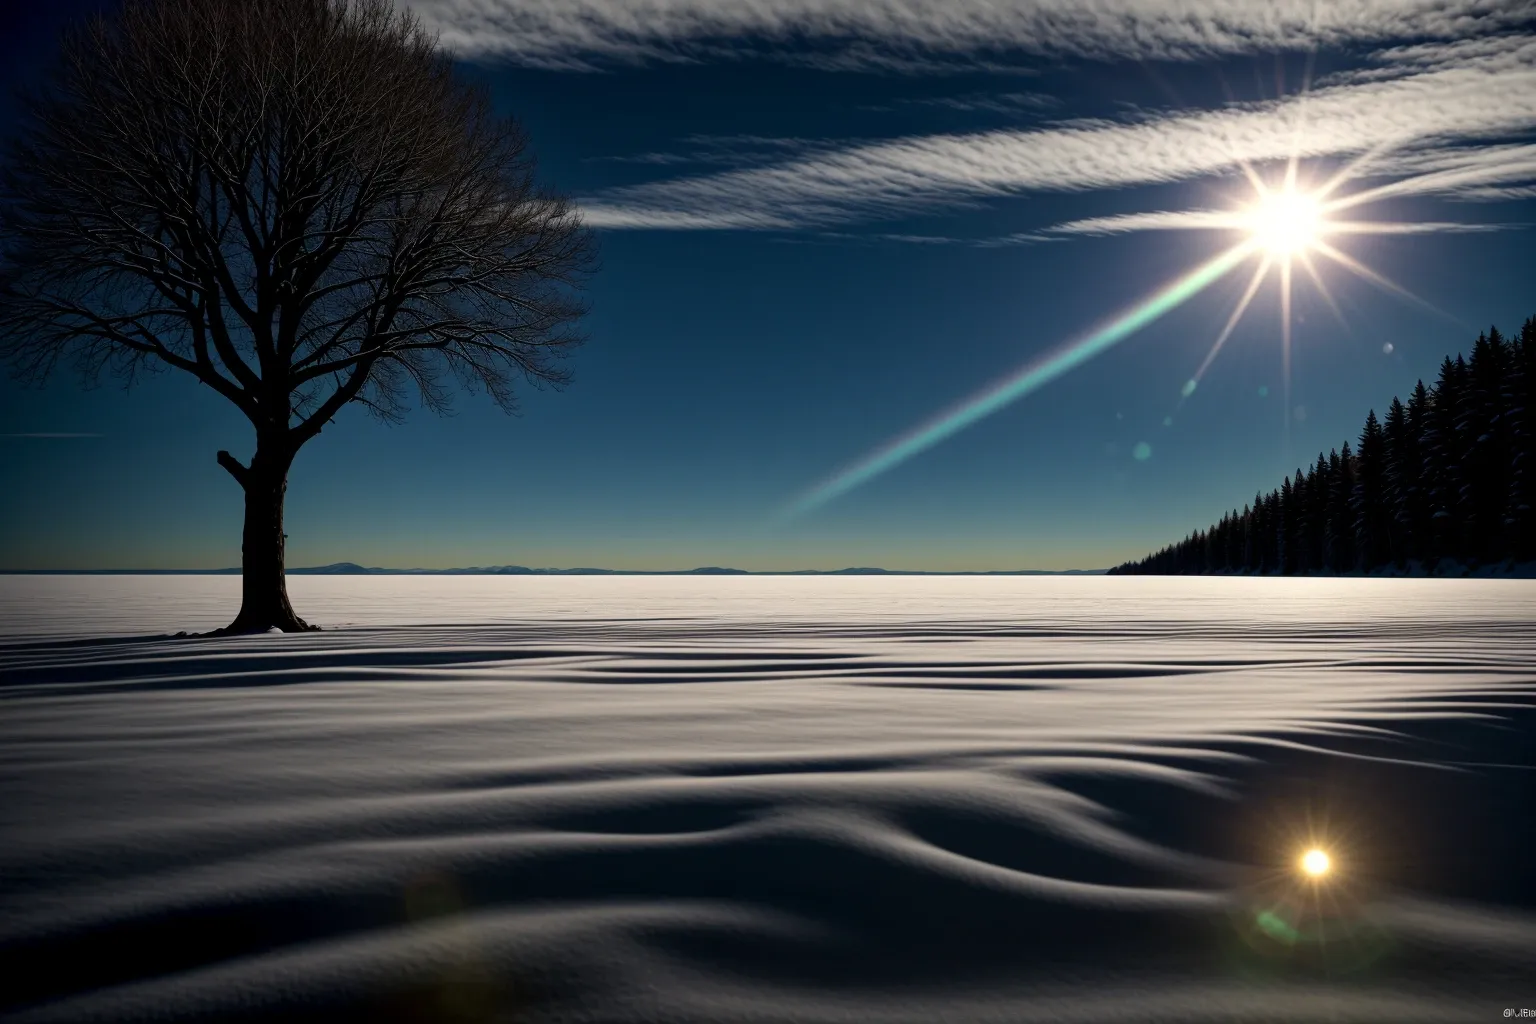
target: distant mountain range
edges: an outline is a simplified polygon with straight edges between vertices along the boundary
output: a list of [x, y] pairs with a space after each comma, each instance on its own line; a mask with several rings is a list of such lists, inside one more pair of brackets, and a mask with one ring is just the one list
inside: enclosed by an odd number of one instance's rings
[[[1104, 569], [1076, 570], [1003, 570], [972, 572], [940, 572], [897, 570], [872, 567], [853, 567], [835, 570], [805, 570], [774, 572], [757, 572], [732, 568], [710, 566], [684, 570], [653, 571], [594, 568], [533, 568], [512, 565], [441, 569], [400, 569], [363, 566], [352, 562], [340, 562], [322, 566], [287, 569], [287, 575], [653, 575], [726, 575], [833, 576], [866, 575], [939, 576], [943, 575], [976, 576], [1096, 575], [1106, 573]], [[240, 568], [208, 569], [0, 570], [0, 574], [64, 575], [239, 575]]]

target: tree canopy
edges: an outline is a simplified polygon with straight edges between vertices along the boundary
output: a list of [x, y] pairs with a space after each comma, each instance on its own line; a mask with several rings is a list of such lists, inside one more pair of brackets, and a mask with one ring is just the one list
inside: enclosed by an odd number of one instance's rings
[[[39, 381], [67, 361], [91, 379], [107, 373], [131, 381], [144, 370], [182, 370], [235, 405], [255, 428], [255, 452], [247, 465], [223, 451], [217, 458], [247, 492], [245, 628], [296, 628], [282, 585], [281, 496], [292, 457], [350, 402], [395, 421], [416, 403], [442, 411], [458, 386], [482, 391], [510, 412], [517, 381], [558, 385], [568, 378], [562, 357], [579, 339], [580, 288], [593, 266], [593, 242], [570, 202], [537, 185], [526, 138], [515, 121], [497, 114], [484, 90], [467, 83], [419, 20], [383, 0], [129, 0], [113, 15], [95, 17], [66, 32], [56, 66], [43, 88], [25, 98], [23, 125], [4, 154], [0, 183], [0, 353], [23, 379]], [[252, 610], [252, 575], [263, 577], [263, 609]], [[254, 501], [261, 534], [252, 534]]]

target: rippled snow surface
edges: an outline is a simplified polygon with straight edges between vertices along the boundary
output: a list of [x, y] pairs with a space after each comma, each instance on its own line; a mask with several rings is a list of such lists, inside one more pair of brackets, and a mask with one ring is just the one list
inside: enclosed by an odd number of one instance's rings
[[[219, 626], [234, 614], [239, 580], [219, 577], [0, 577], [0, 1015], [17, 1021], [174, 1020], [1011, 1022], [1016, 1021], [1491, 1021], [1536, 1003], [1536, 585], [1530, 581], [1054, 578], [295, 577], [295, 606], [325, 633], [179, 640], [165, 634]], [[1300, 880], [1293, 864], [1309, 841], [1326, 846], [1339, 870], [1322, 884]]]

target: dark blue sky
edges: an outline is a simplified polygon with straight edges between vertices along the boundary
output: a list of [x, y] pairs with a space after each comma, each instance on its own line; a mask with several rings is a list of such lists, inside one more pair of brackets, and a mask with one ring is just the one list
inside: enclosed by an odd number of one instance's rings
[[[390, 428], [352, 410], [299, 454], [288, 488], [289, 564], [458, 565], [804, 568], [874, 565], [918, 569], [1102, 567], [1141, 554], [1219, 516], [1356, 433], [1368, 407], [1380, 409], [1493, 322], [1510, 331], [1535, 310], [1536, 41], [1513, 17], [1453, 18], [1455, 5], [1370, 1], [1341, 25], [1281, 17], [1290, 5], [1194, 4], [1210, 17], [1098, 21], [1054, 0], [994, 8], [964, 0], [948, 4], [772, 0], [745, 13], [712, 0], [684, 0], [669, 18], [628, 17], [653, 3], [577, 0], [568, 5], [444, 0], [418, 6], [528, 129], [547, 181], [579, 198], [602, 242], [588, 331], [567, 392], [524, 394], [522, 417], [508, 419], [483, 398], [463, 397], [447, 419], [423, 411]], [[112, 381], [86, 391], [67, 373], [39, 392], [0, 384], [0, 567], [212, 567], [238, 564], [242, 496], [213, 453], [250, 454], [252, 432], [232, 406], [170, 371], [124, 392]], [[1278, 274], [1268, 279], [1191, 396], [1179, 399], [1241, 295], [1258, 257], [1061, 375], [821, 502], [807, 493], [930, 419], [1093, 330], [1245, 235], [1184, 228], [1253, 199], [1240, 162], [1275, 184], [1297, 148], [1301, 183], [1316, 183], [1364, 152], [1373, 158], [1336, 193], [1389, 192], [1335, 219], [1415, 225], [1405, 233], [1335, 235], [1329, 242], [1435, 308], [1434, 312], [1315, 255], [1338, 314], [1297, 266], [1287, 428]], [[29, 77], [68, 6], [7, 26], [4, 66]]]

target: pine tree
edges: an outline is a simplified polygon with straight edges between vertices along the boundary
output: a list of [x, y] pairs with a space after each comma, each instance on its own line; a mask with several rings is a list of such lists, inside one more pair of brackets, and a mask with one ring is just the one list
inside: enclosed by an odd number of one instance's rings
[[1417, 438], [1411, 438], [1406, 407], [1394, 396], [1383, 425], [1384, 443], [1384, 501], [1386, 509], [1387, 546], [1391, 559], [1402, 568], [1412, 556], [1413, 542], [1409, 499], [1415, 488], [1419, 471], [1417, 463]]
[[1259, 571], [1264, 574], [1275, 574], [1279, 572], [1278, 556], [1278, 546], [1276, 542], [1276, 513], [1279, 502], [1278, 492], [1272, 491], [1262, 499], [1261, 510], [1257, 518], [1257, 529], [1260, 553], [1259, 558]]
[[1462, 475], [1461, 442], [1456, 428], [1461, 418], [1462, 373], [1458, 362], [1447, 358], [1442, 364], [1439, 376], [1433, 391], [1423, 439], [1424, 466], [1430, 522], [1429, 554], [1432, 559], [1459, 557], [1462, 553], [1459, 524], [1462, 504]]
[[1245, 572], [1252, 574], [1258, 572], [1258, 565], [1257, 536], [1254, 524], [1254, 518], [1260, 497], [1256, 493], [1253, 505], [1245, 505], [1242, 523], [1243, 544], [1242, 567]]
[[1340, 457], [1337, 449], [1332, 449], [1328, 455], [1327, 488], [1320, 496], [1319, 524], [1322, 534], [1322, 554], [1321, 561], [1325, 571], [1335, 573], [1341, 571], [1340, 554], [1333, 516], [1335, 494], [1339, 485], [1340, 471]]
[[1355, 541], [1354, 520], [1352, 505], [1355, 482], [1356, 459], [1347, 440], [1340, 451], [1340, 470], [1335, 476], [1329, 504], [1329, 529], [1334, 539], [1336, 571], [1350, 572], [1359, 568], [1359, 560]]
[[1510, 489], [1506, 510], [1506, 536], [1511, 540], [1510, 555], [1519, 562], [1536, 559], [1536, 469], [1536, 316], [1526, 321], [1512, 347], [1509, 372], [1506, 378], [1506, 405], [1511, 427]]
[[1411, 394], [1407, 407], [1407, 429], [1406, 448], [1399, 458], [1399, 507], [1406, 520], [1405, 528], [1409, 538], [1409, 557], [1422, 563], [1430, 557], [1431, 527], [1427, 482], [1424, 477], [1425, 441], [1432, 396], [1420, 379]]
[[1290, 575], [1294, 573], [1295, 559], [1294, 549], [1289, 538], [1293, 525], [1295, 511], [1294, 494], [1291, 478], [1287, 475], [1280, 489], [1276, 517], [1273, 527], [1275, 532], [1277, 549], [1276, 570], [1279, 574]]
[[1223, 515], [1219, 522], [1139, 561], [1119, 567], [1115, 572], [1240, 572], [1258, 574], [1373, 571], [1394, 562], [1401, 567], [1417, 561], [1432, 569], [1442, 558], [1529, 562], [1536, 556], [1536, 316], [1527, 320], [1517, 338], [1507, 339], [1495, 328], [1479, 336], [1469, 357], [1446, 358], [1433, 388], [1418, 380], [1406, 403], [1394, 397], [1382, 422], [1370, 411], [1355, 450], [1347, 443], [1286, 478], [1278, 489], [1258, 493], [1251, 504]]
[[1501, 333], [1495, 328], [1478, 338], [1467, 365], [1464, 400], [1456, 430], [1465, 443], [1464, 510], [1463, 524], [1469, 557], [1480, 562], [1496, 561], [1502, 556], [1505, 510], [1509, 492], [1510, 423], [1504, 416], [1504, 380], [1508, 370], [1509, 352]]
[[1326, 531], [1328, 499], [1332, 484], [1330, 464], [1326, 456], [1319, 452], [1317, 461], [1309, 475], [1308, 488], [1309, 499], [1307, 513], [1306, 528], [1309, 570], [1319, 572], [1327, 572]]
[[1368, 572], [1390, 561], [1386, 525], [1386, 446], [1385, 435], [1373, 410], [1370, 410], [1359, 441], [1355, 487], [1352, 499], [1355, 536], [1361, 567]]

